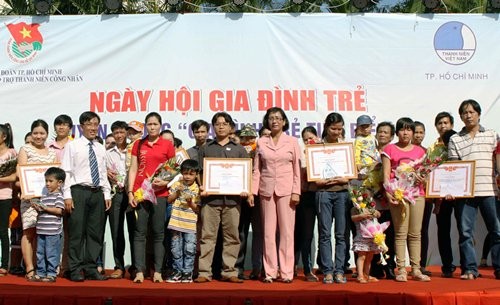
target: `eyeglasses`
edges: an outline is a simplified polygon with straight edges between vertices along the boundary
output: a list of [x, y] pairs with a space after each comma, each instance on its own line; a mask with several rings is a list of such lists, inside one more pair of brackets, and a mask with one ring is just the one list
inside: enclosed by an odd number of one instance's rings
[[213, 126], [218, 127], [225, 127], [229, 126], [229, 123], [227, 122], [223, 122], [221, 123], [217, 123]]
[[280, 122], [284, 120], [283, 119], [282, 117], [269, 117], [268, 120], [269, 121], [271, 122], [274, 121]]
[[87, 127], [99, 127], [99, 123], [85, 122], [83, 125]]

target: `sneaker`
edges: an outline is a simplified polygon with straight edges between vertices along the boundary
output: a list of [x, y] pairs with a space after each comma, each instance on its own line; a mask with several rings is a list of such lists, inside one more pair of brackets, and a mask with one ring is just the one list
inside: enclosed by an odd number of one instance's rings
[[335, 275], [334, 282], [339, 284], [343, 284], [347, 283], [346, 276], [345, 278], [344, 274], [338, 273], [336, 274]]
[[180, 280], [181, 283], [192, 283], [193, 281], [192, 277], [192, 273], [190, 272], [184, 272], [181, 277]]
[[181, 283], [182, 273], [176, 270], [165, 280], [168, 283]]

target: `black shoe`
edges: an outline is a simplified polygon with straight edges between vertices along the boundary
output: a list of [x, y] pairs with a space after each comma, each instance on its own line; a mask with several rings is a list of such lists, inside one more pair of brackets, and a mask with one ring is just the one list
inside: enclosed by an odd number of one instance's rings
[[396, 278], [396, 276], [394, 270], [395, 269], [389, 268], [385, 268], [385, 277], [386, 279], [390, 279], [392, 280]]
[[354, 273], [353, 270], [347, 267], [347, 268], [344, 269], [344, 274], [353, 274]]
[[381, 279], [385, 277], [384, 271], [380, 268], [372, 268], [370, 271], [370, 276], [374, 277], [378, 279]]
[[433, 276], [432, 275], [431, 271], [428, 270], [424, 268], [421, 268], [421, 273], [425, 275], [431, 277], [429, 276]]
[[500, 280], [500, 270], [496, 270], [494, 273], [496, 279], [499, 280]]
[[103, 281], [108, 280], [108, 277], [101, 274], [96, 270], [95, 272], [92, 272], [85, 275], [85, 279], [90, 280]]
[[69, 276], [69, 279], [74, 282], [83, 282], [85, 278], [84, 277], [81, 273], [74, 273]]
[[238, 274], [238, 278], [242, 280], [248, 280], [250, 279], [249, 276], [248, 276], [244, 274]]

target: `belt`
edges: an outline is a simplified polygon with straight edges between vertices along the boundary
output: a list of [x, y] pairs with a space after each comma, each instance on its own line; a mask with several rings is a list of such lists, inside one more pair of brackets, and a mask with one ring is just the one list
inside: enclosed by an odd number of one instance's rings
[[76, 185], [73, 185], [72, 188], [79, 188], [77, 189], [85, 190], [93, 192], [97, 192], [102, 191], [102, 187], [99, 186], [97, 187], [85, 185], [81, 185], [80, 184]]

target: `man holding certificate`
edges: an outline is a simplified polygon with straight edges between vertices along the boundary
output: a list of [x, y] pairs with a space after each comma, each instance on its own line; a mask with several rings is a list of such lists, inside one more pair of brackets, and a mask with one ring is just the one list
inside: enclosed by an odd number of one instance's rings
[[474, 198], [464, 198], [457, 200], [456, 210], [459, 230], [459, 241], [461, 269], [462, 273], [461, 278], [465, 280], [473, 280], [479, 276], [476, 255], [474, 248], [474, 230], [478, 207], [481, 212], [490, 236], [492, 262], [496, 279], [500, 280], [500, 225], [495, 198], [499, 194], [495, 181], [494, 158], [496, 158], [496, 171], [500, 173], [500, 156], [495, 151], [499, 142], [499, 135], [493, 130], [484, 128], [480, 124], [481, 106], [474, 100], [464, 100], [459, 107], [459, 114], [465, 126], [460, 132], [452, 136], [448, 148], [449, 160], [475, 160]]
[[212, 125], [214, 129], [216, 138], [200, 148], [199, 153], [200, 164], [204, 164], [205, 158], [218, 158], [224, 164], [216, 164], [212, 162], [212, 166], [207, 168], [202, 167], [204, 180], [200, 188], [202, 197], [201, 219], [202, 225], [200, 244], [199, 271], [198, 278], [193, 281], [199, 283], [209, 282], [212, 278], [212, 262], [220, 223], [222, 227], [223, 244], [222, 261], [223, 269], [221, 273], [222, 281], [237, 283], [243, 282], [238, 276], [238, 271], [235, 266], [240, 247], [239, 232], [238, 228], [240, 216], [241, 201], [242, 197], [247, 197], [248, 193], [242, 191], [240, 195], [224, 195], [232, 192], [233, 186], [240, 184], [232, 177], [221, 177], [220, 174], [228, 174], [222, 170], [227, 166], [231, 166], [228, 159], [250, 158], [244, 147], [233, 142], [229, 137], [233, 121], [230, 115], [224, 112], [217, 112], [212, 119]]

